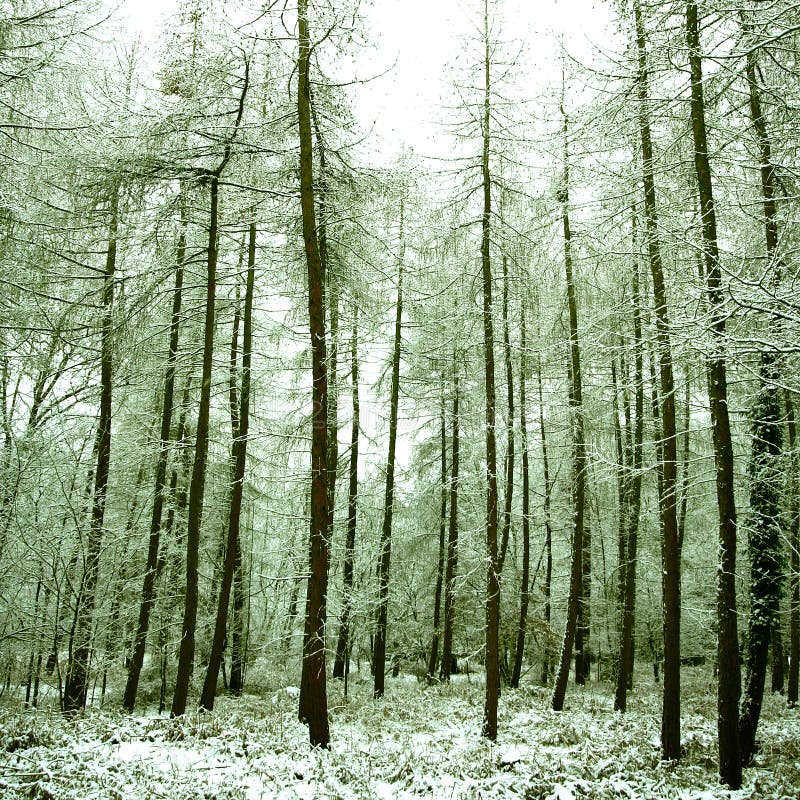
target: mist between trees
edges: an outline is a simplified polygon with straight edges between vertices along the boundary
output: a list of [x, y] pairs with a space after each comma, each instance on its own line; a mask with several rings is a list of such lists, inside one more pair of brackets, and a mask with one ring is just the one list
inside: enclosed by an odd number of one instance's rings
[[764, 692], [786, 693], [787, 715], [796, 713], [800, 635], [796, 406], [798, 383], [797, 137], [799, 8], [793, 3], [607, 2], [612, 30], [589, 57], [573, 58], [564, 40], [548, 86], [530, 76], [536, 42], [519, 41], [501, 0], [471, 3], [446, 86], [435, 157], [392, 142], [392, 163], [355, 109], [361, 86], [377, 76], [348, 73], [375, 41], [358, 2], [236, 3], [235, 23], [220, 0], [181, 0], [148, 50], [114, 34], [114, 11], [96, 0], [56, 4], [19, 0], [0, 24], [0, 87], [4, 108], [0, 193], [2, 448], [0, 455], [0, 668], [3, 702], [60, 708], [69, 718], [101, 705], [182, 715], [198, 706], [210, 713], [220, 692], [257, 694], [266, 685], [299, 683], [299, 713], [314, 745], [326, 748], [337, 732], [327, 705], [356, 679], [372, 682], [376, 700], [400, 673], [418, 675], [422, 691], [468, 669], [485, 691], [481, 735], [495, 742], [502, 696], [533, 684], [548, 686], [549, 706], [568, 716], [572, 682], [606, 687], [608, 704], [624, 714], [631, 691], [657, 680], [663, 715], [653, 722], [664, 761], [681, 759], [681, 670], [704, 670], [717, 693], [718, 769], [723, 784], [738, 789], [754, 756]]

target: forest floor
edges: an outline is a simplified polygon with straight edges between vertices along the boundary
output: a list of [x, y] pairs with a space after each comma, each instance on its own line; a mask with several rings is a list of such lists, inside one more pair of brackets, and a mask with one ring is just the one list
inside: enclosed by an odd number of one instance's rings
[[0, 798], [153, 800], [297, 800], [385, 800], [523, 798], [530, 800], [566, 800], [614, 798], [681, 800], [737, 799], [796, 800], [800, 795], [800, 709], [788, 709], [782, 696], [767, 697], [759, 731], [760, 750], [741, 791], [723, 790], [717, 779], [715, 694], [707, 669], [685, 669], [682, 726], [684, 756], [678, 765], [659, 761], [660, 686], [642, 682], [631, 695], [626, 715], [615, 714], [610, 685], [593, 683], [582, 689], [570, 687], [563, 713], [550, 711], [548, 690], [534, 686], [505, 691], [501, 700], [498, 742], [492, 745], [479, 736], [484, 692], [477, 676], [459, 676], [449, 685], [427, 687], [406, 675], [389, 682], [384, 700], [372, 700], [370, 683], [353, 678], [348, 702], [343, 702], [341, 684], [330, 682], [332, 744], [329, 752], [309, 748], [306, 728], [296, 721], [296, 687], [273, 688], [235, 700], [220, 696], [215, 712], [172, 720], [165, 716], [125, 716], [110, 705], [69, 722], [53, 710], [26, 711], [13, 698], [0, 705]]

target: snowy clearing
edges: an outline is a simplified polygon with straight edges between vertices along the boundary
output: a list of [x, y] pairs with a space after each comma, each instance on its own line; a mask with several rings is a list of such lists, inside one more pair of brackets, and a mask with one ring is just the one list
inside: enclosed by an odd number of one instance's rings
[[535, 686], [503, 693], [498, 743], [492, 745], [479, 736], [483, 699], [482, 686], [474, 679], [429, 688], [404, 680], [390, 681], [385, 699], [372, 700], [370, 684], [353, 681], [348, 703], [342, 701], [340, 684], [332, 682], [330, 693], [333, 739], [330, 751], [312, 750], [307, 743], [307, 729], [296, 721], [296, 693], [291, 686], [238, 700], [220, 697], [214, 714], [190, 714], [178, 720], [154, 716], [125, 717], [109, 707], [71, 723], [53, 711], [25, 711], [7, 706], [0, 710], [0, 797], [69, 800], [164, 798], [171, 800], [315, 800], [394, 799], [525, 798], [529, 800], [568, 800], [611, 798], [682, 800], [790, 800], [800, 794], [800, 715], [777, 696], [768, 697], [760, 728], [761, 750], [740, 791], [725, 790], [717, 780], [715, 698], [698, 683], [684, 702], [682, 729], [685, 756], [678, 765], [661, 763], [658, 744], [660, 709], [656, 686], [639, 685], [625, 717], [613, 712], [610, 690], [602, 684], [570, 691], [564, 713], [549, 710], [549, 691]]

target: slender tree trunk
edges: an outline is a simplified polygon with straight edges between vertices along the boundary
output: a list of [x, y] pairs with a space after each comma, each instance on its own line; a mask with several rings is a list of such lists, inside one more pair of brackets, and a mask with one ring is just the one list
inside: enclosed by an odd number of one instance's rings
[[488, 0], [484, 0], [484, 95], [482, 129], [483, 138], [482, 169], [483, 205], [481, 246], [485, 380], [486, 480], [486, 544], [487, 568], [485, 667], [486, 680], [482, 735], [493, 742], [497, 736], [497, 713], [500, 690], [499, 655], [500, 601], [498, 545], [498, 500], [496, 434], [496, 406], [491, 257], [491, 212], [490, 131], [491, 105], [490, 46]]
[[739, 789], [742, 779], [742, 767], [739, 737], [738, 708], [741, 686], [735, 586], [737, 525], [734, 489], [733, 455], [728, 405], [726, 360], [724, 356], [726, 316], [717, 238], [716, 219], [707, 141], [697, 2], [687, 2], [686, 22], [687, 42], [691, 75], [691, 113], [695, 167], [699, 192], [704, 268], [709, 309], [712, 317], [713, 351], [708, 355], [706, 364], [714, 446], [719, 523], [720, 566], [718, 572], [717, 616], [718, 628], [718, 732], [720, 776], [723, 782], [733, 789]]
[[785, 681], [785, 656], [783, 642], [783, 634], [782, 625], [780, 621], [781, 612], [779, 608], [777, 619], [773, 621], [771, 628], [771, 638], [770, 642], [771, 656], [771, 684], [770, 688], [772, 693], [783, 694]]
[[520, 596], [520, 608], [513, 668], [510, 684], [512, 688], [518, 688], [521, 674], [525, 645], [528, 607], [530, 596], [529, 576], [530, 568], [530, 510], [529, 461], [527, 427], [526, 381], [527, 371], [526, 348], [526, 324], [525, 305], [524, 300], [520, 305], [520, 368], [519, 372], [520, 394], [520, 435], [522, 450], [522, 568]]
[[564, 176], [559, 198], [562, 209], [565, 272], [569, 315], [570, 345], [570, 384], [569, 401], [571, 417], [573, 454], [572, 475], [573, 526], [570, 584], [567, 614], [560, 658], [552, 698], [552, 706], [555, 711], [562, 711], [565, 696], [582, 592], [585, 488], [585, 478], [587, 459], [584, 430], [580, 353], [578, 333], [577, 300], [573, 274], [571, 233], [569, 218], [569, 178], [567, 136], [568, 119], [564, 112]]
[[787, 701], [791, 707], [798, 703], [798, 676], [800, 672], [800, 506], [798, 495], [798, 459], [796, 451], [797, 443], [796, 426], [792, 398], [788, 388], [785, 392], [786, 420], [790, 454], [788, 485], [789, 509], [790, 583], [791, 581], [789, 617], [789, 665], [787, 689]]
[[200, 536], [205, 485], [208, 444], [214, 337], [217, 249], [219, 175], [213, 175], [210, 182], [210, 208], [207, 256], [206, 293], [201, 387], [194, 452], [194, 461], [188, 500], [188, 512], [186, 542], [186, 573], [184, 611], [175, 688], [171, 708], [171, 716], [181, 716], [185, 711], [194, 659], [196, 622], [198, 606], [198, 575]]
[[[739, 725], [739, 733], [742, 765], [750, 763], [755, 747], [755, 737], [762, 705], [771, 633], [778, 616], [783, 580], [780, 547], [782, 534], [780, 520], [782, 501], [782, 442], [780, 389], [781, 367], [778, 356], [769, 350], [763, 350], [760, 357], [759, 388], [752, 411], [752, 430], [753, 436], [749, 468], [751, 513], [747, 530], [750, 561], [750, 615], [748, 621], [745, 682]], [[775, 197], [775, 172], [771, 156], [771, 146], [762, 109], [757, 78], [757, 51], [750, 51], [745, 62], [751, 119], [759, 145], [761, 183], [767, 262], [775, 271], [773, 283], [780, 281], [780, 262], [777, 251], [778, 242], [777, 211]], [[746, 17], [742, 11], [744, 28], [748, 28]]]
[[628, 497], [631, 476], [628, 469], [627, 454], [623, 444], [623, 434], [620, 420], [619, 391], [616, 364], [616, 359], [612, 357], [611, 364], [612, 394], [612, 412], [617, 464], [615, 471], [616, 475], [618, 511], [617, 553], [618, 573], [617, 577], [616, 614], [617, 632], [621, 643], [622, 637], [623, 619], [624, 615], [625, 581], [627, 558], [627, 535]]
[[[626, 504], [625, 537], [624, 588], [622, 626], [620, 642], [619, 668], [616, 687], [614, 709], [622, 712], [626, 711], [627, 692], [631, 685], [634, 660], [634, 636], [638, 534], [641, 500], [641, 485], [642, 451], [644, 432], [644, 394], [642, 328], [642, 305], [639, 280], [639, 266], [636, 258], [633, 267], [632, 293], [633, 297], [634, 361], [634, 406], [635, 418], [631, 452], [630, 471]], [[630, 419], [626, 425], [630, 430]]]
[[432, 683], [437, 669], [440, 637], [441, 613], [441, 599], [444, 576], [446, 547], [448, 481], [447, 466], [446, 410], [443, 384], [441, 405], [440, 446], [441, 476], [440, 493], [439, 539], [436, 582], [434, 594], [433, 629], [427, 672], [428, 683]]
[[545, 580], [543, 588], [544, 600], [544, 618], [547, 640], [544, 650], [541, 679], [542, 685], [547, 685], [550, 679], [551, 671], [551, 646], [550, 642], [552, 569], [553, 565], [552, 546], [552, 523], [550, 509], [552, 486], [549, 470], [549, 465], [544, 413], [541, 359], [537, 354], [537, 370], [540, 438], [541, 438], [544, 493], [545, 555], [546, 560], [545, 575]]
[[767, 668], [771, 628], [779, 610], [782, 579], [780, 554], [781, 530], [779, 522], [781, 510], [781, 411], [777, 389], [778, 369], [773, 355], [765, 352], [761, 358], [759, 378], [761, 386], [754, 400], [752, 411], [752, 443], [749, 467], [751, 512], [747, 528], [750, 563], [750, 612], [748, 623], [745, 684], [739, 721], [739, 732], [742, 763], [748, 765], [754, 752], [756, 731], [760, 715]]
[[682, 553], [684, 539], [688, 506], [689, 471], [690, 453], [691, 407], [691, 389], [688, 373], [685, 378], [683, 437], [682, 472], [680, 482], [680, 502], [678, 514], [678, 535], [679, 547]]
[[450, 514], [444, 584], [445, 591], [444, 612], [444, 624], [442, 642], [442, 659], [440, 676], [443, 681], [449, 681], [452, 670], [453, 654], [452, 650], [455, 604], [455, 579], [457, 567], [458, 545], [458, 522], [459, 458], [460, 435], [459, 426], [459, 410], [460, 390], [458, 368], [455, 364], [453, 387], [452, 439], [450, 489]]
[[252, 347], [252, 317], [255, 263], [256, 229], [255, 223], [251, 223], [249, 230], [247, 278], [243, 324], [241, 393], [237, 401], [236, 393], [235, 346], [232, 351], [231, 405], [233, 429], [232, 458], [233, 463], [232, 490], [229, 513], [229, 521], [224, 563], [221, 579], [212, 645], [200, 700], [200, 709], [213, 710], [218, 677], [226, 635], [230, 596], [237, 560], [241, 570], [241, 553], [240, 532], [249, 425]]
[[310, 63], [311, 45], [307, 14], [308, 0], [298, 0], [298, 127], [300, 147], [300, 191], [303, 233], [308, 276], [309, 315], [312, 361], [313, 403], [311, 461], [311, 505], [309, 551], [309, 569], [305, 614], [299, 719], [308, 724], [311, 745], [325, 748], [329, 746], [325, 655], [327, 590], [329, 561], [328, 525], [329, 519], [327, 452], [328, 448], [327, 365], [325, 318], [324, 277], [318, 243], [315, 205], [310, 101]]
[[177, 256], [170, 329], [169, 347], [162, 399], [162, 409], [158, 457], [156, 465], [154, 497], [150, 525], [147, 558], [138, 619], [123, 700], [123, 708], [130, 712], [134, 710], [140, 675], [143, 664], [151, 614], [156, 600], [155, 585], [158, 567], [163, 509], [173, 408], [176, 364], [178, 349], [181, 312], [184, 265], [186, 253], [186, 223], [183, 200], [181, 206], [182, 216], [177, 248]]
[[63, 711], [68, 714], [75, 714], [85, 708], [88, 690], [94, 614], [102, 541], [111, 452], [111, 442], [114, 329], [113, 320], [114, 288], [117, 253], [118, 217], [120, 188], [117, 184], [112, 190], [110, 199], [108, 240], [102, 294], [101, 356], [100, 410], [95, 444], [96, 458], [91, 517], [86, 553], [85, 568], [76, 614], [73, 643], [68, 664], [63, 699]]
[[350, 456], [349, 464], [348, 511], [343, 572], [342, 609], [333, 675], [338, 678], [344, 678], [348, 664], [350, 644], [350, 622], [354, 576], [355, 549], [357, 522], [358, 470], [360, 423], [358, 344], [358, 330], [357, 315], [354, 311], [351, 347], [352, 418], [351, 427]]
[[581, 589], [576, 627], [575, 646], [575, 685], [584, 685], [590, 676], [591, 662], [591, 657], [589, 645], [590, 637], [591, 602], [591, 529], [588, 518], [588, 514], [585, 514], [581, 566]]
[[389, 598], [388, 593], [390, 572], [391, 542], [395, 484], [394, 480], [399, 402], [400, 360], [402, 337], [403, 289], [403, 229], [404, 205], [401, 199], [400, 212], [400, 248], [392, 368], [389, 433], [383, 519], [378, 570], [379, 590], [373, 657], [374, 681], [373, 693], [375, 697], [383, 696], [385, 688], [385, 670]]
[[639, 0], [633, 0], [638, 58], [637, 83], [647, 248], [652, 280], [655, 311], [659, 373], [661, 431], [660, 460], [662, 491], [660, 498], [660, 512], [663, 541], [662, 546], [664, 669], [661, 736], [662, 758], [676, 761], [680, 756], [680, 624], [681, 608], [680, 585], [680, 553], [677, 518], [677, 475], [676, 424], [673, 371], [666, 289], [661, 259], [649, 108], [648, 69], [645, 32]]
[[514, 402], [513, 368], [510, 341], [508, 315], [508, 298], [509, 290], [508, 261], [507, 256], [503, 254], [502, 262], [503, 266], [503, 287], [502, 310], [503, 338], [505, 369], [507, 393], [507, 424], [506, 428], [507, 448], [505, 456], [505, 472], [504, 505], [502, 521], [501, 542], [498, 560], [498, 572], [502, 573], [508, 546], [510, 533], [513, 501], [515, 457], [514, 417], [515, 413]]

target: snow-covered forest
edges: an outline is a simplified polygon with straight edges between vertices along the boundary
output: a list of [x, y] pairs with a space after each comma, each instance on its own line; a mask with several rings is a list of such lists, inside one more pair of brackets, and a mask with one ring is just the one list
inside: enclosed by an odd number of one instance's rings
[[800, 790], [800, 478], [797, 255], [800, 6], [788, 0], [606, 0], [529, 4], [513, 0], [369, 3], [364, 0], [175, 0], [161, 7], [133, 0], [8, 0], [0, 5], [0, 401], [0, 795], [12, 798], [657, 798], [795, 798]]

